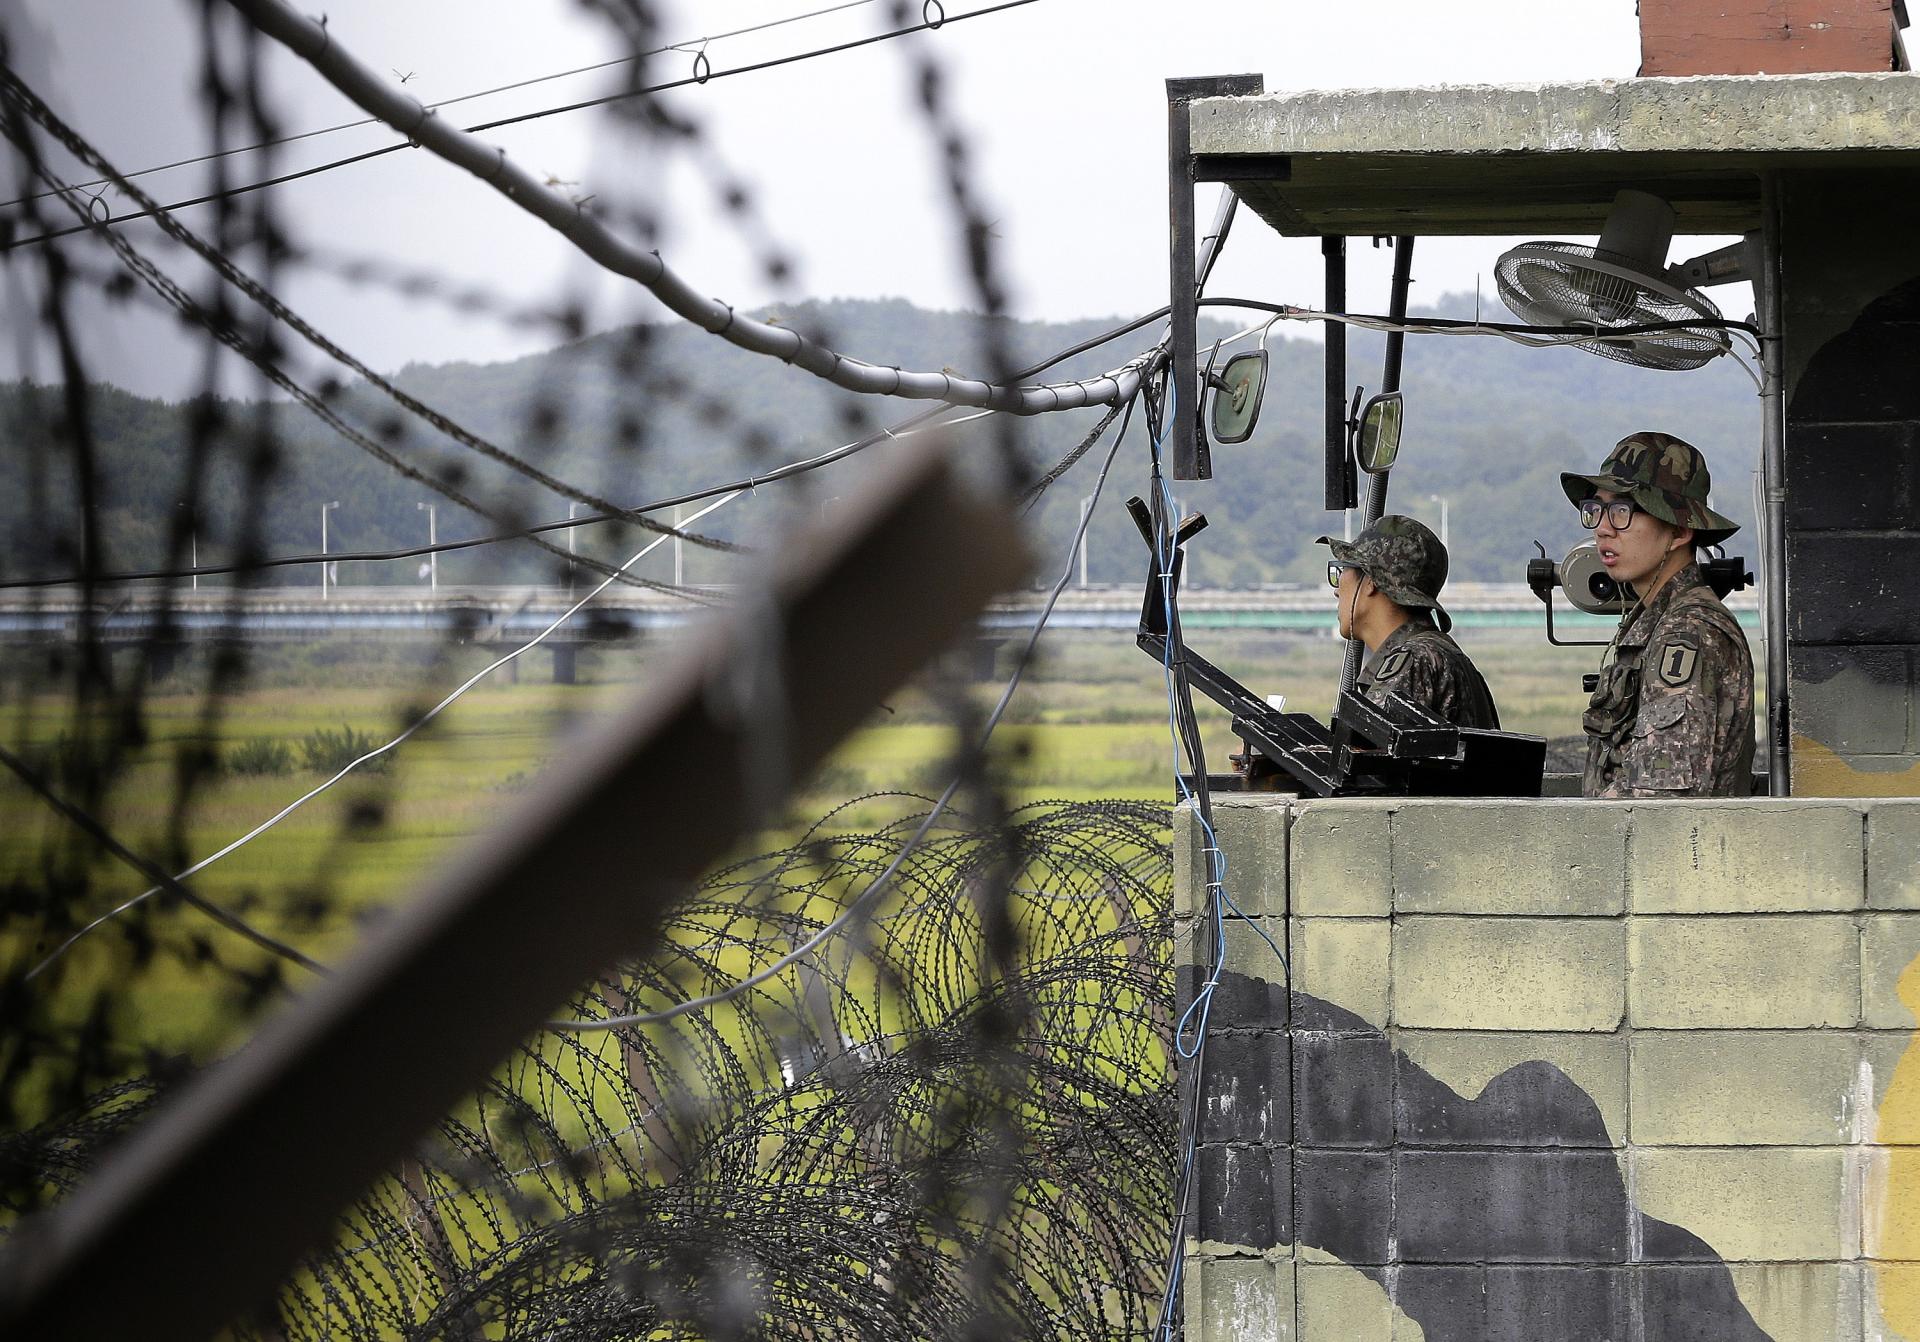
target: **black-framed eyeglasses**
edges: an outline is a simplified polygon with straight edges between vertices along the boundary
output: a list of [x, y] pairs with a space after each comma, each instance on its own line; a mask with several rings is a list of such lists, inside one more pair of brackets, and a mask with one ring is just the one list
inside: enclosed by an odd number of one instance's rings
[[1345, 561], [1333, 560], [1327, 564], [1327, 579], [1330, 587], [1337, 589], [1339, 585], [1341, 573], [1348, 569], [1364, 572], [1360, 565]]
[[1579, 515], [1582, 526], [1588, 530], [1596, 529], [1603, 515], [1615, 531], [1623, 531], [1629, 528], [1632, 516], [1643, 510], [1630, 500], [1620, 499], [1605, 501], [1590, 497], [1579, 504]]

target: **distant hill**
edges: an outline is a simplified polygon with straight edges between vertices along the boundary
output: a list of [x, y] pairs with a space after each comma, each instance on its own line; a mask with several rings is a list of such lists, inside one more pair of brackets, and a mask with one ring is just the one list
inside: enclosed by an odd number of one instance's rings
[[[1388, 505], [1437, 524], [1436, 493], [1448, 497], [1456, 578], [1517, 581], [1536, 537], [1561, 548], [1579, 531], [1556, 481], [1561, 469], [1593, 470], [1613, 440], [1634, 429], [1663, 428], [1699, 444], [1716, 468], [1716, 507], [1746, 523], [1758, 454], [1759, 406], [1750, 380], [1727, 360], [1686, 375], [1635, 370], [1576, 350], [1530, 350], [1492, 337], [1410, 337], [1404, 366], [1409, 425]], [[497, 364], [408, 365], [395, 378], [408, 392], [557, 476], [626, 502], [661, 497], [819, 452], [874, 426], [925, 407], [853, 396], [680, 324], [600, 333], [542, 354]], [[416, 502], [437, 496], [369, 457], [294, 405], [229, 402], [220, 405], [223, 440], [207, 471], [199, 549], [204, 562], [230, 552], [250, 529], [268, 554], [317, 550], [321, 505], [341, 500], [329, 523], [333, 550], [418, 544], [426, 531]], [[1248, 444], [1215, 449], [1215, 480], [1176, 487], [1184, 508], [1205, 510], [1215, 525], [1196, 549], [1194, 577], [1211, 585], [1314, 580], [1325, 554], [1311, 541], [1341, 522], [1321, 509], [1321, 345], [1288, 335], [1284, 323], [1268, 339], [1274, 370], [1258, 431]], [[110, 567], [141, 567], [163, 562], [171, 524], [196, 468], [192, 409], [101, 387], [90, 402], [90, 431], [101, 470], [96, 530]], [[1020, 366], [1106, 330], [1111, 322], [997, 322], [885, 300], [801, 304], [771, 316], [827, 337], [844, 352], [924, 369], [984, 370], [989, 329]], [[0, 431], [16, 486], [0, 493], [0, 567], [10, 576], [71, 571], [80, 535], [70, 447], [52, 436], [59, 396], [17, 382], [0, 387]], [[350, 384], [335, 399], [341, 414], [420, 468], [535, 521], [565, 516], [567, 503], [402, 415], [370, 386]], [[1147, 435], [1136, 421], [1096, 520], [1090, 550], [1093, 581], [1137, 582], [1142, 550], [1121, 503], [1146, 487]], [[860, 457], [728, 508], [701, 529], [751, 544], [763, 543], [795, 509], [813, 509], [847, 489], [863, 468]], [[1099, 411], [1008, 421], [983, 420], [958, 431], [961, 441], [987, 453], [999, 425], [1034, 462], [1050, 464], [1089, 430]], [[522, 543], [444, 556], [443, 583], [550, 579], [557, 561]], [[1035, 514], [1048, 572], [1056, 572], [1099, 459], [1094, 455], [1055, 487]], [[1069, 361], [1047, 377], [1085, 376], [1119, 364], [1158, 337], [1151, 327]], [[1372, 388], [1379, 382], [1380, 339], [1357, 332], [1350, 344], [1350, 376]], [[417, 580], [412, 564], [347, 565], [346, 583]], [[489, 524], [442, 500], [438, 522], [442, 539], [483, 531]], [[241, 464], [258, 430], [272, 444], [264, 484], [251, 485]], [[718, 579], [728, 559], [690, 549], [689, 580]], [[601, 533], [580, 540], [582, 551], [624, 558], [631, 541]], [[1209, 319], [1202, 346], [1235, 329]], [[1449, 298], [1433, 310], [1457, 316], [1468, 299]], [[664, 577], [665, 554], [644, 571]]]

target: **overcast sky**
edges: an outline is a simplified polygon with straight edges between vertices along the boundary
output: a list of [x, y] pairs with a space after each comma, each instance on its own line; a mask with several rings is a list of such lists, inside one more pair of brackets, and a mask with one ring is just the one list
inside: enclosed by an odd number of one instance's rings
[[[786, 295], [770, 290], [739, 230], [716, 214], [702, 155], [654, 149], [597, 112], [572, 113], [487, 135], [519, 163], [603, 204], [644, 205], [662, 218], [661, 253], [695, 288], [742, 306], [803, 296], [903, 297], [932, 308], [972, 305], [947, 200], [909, 76], [916, 48], [945, 61], [1017, 315], [1053, 319], [1132, 314], [1165, 302], [1164, 78], [1257, 71], [1271, 90], [1485, 82], [1510, 83], [1632, 76], [1639, 59], [1634, 0], [1277, 0], [1251, 5], [1202, 0], [1038, 0], [1033, 5], [862, 49], [666, 94], [673, 108], [704, 126], [711, 157], [751, 185], [768, 229], [799, 266]], [[566, 290], [586, 298], [596, 328], [664, 313], [637, 285], [599, 275], [550, 230], [425, 151], [410, 150], [275, 189], [281, 216], [304, 244], [429, 270], [532, 300]], [[13, 0], [8, 28], [17, 64], [50, 103], [125, 172], [205, 152], [212, 140], [194, 101], [202, 5], [191, 0]], [[324, 0], [331, 36], [428, 103], [627, 54], [608, 23], [572, 0]], [[507, 358], [552, 344], [553, 336], [451, 313], [309, 272], [282, 277], [291, 306], [372, 365]], [[170, 325], [122, 310], [87, 322], [86, 353], [95, 372], [146, 393], [180, 394], [198, 374]], [[1249, 217], [1223, 258], [1213, 290], [1309, 304], [1320, 296], [1317, 244], [1277, 238]], [[889, 28], [885, 0], [707, 45], [715, 72]], [[666, 41], [695, 39], [824, 7], [830, 0], [681, 0], [659, 8]], [[275, 48], [266, 69], [271, 99], [288, 131], [320, 128], [361, 115], [306, 66]], [[622, 72], [609, 69], [469, 101], [442, 113], [462, 125], [577, 100], [616, 88]], [[1471, 288], [1503, 245], [1495, 240], [1433, 239], [1418, 253], [1416, 299]], [[280, 172], [391, 141], [382, 127], [365, 127], [301, 141], [274, 157]], [[1353, 306], [1383, 305], [1389, 253], [1356, 248]], [[208, 182], [204, 165], [139, 179], [165, 202], [192, 195]], [[648, 61], [651, 80], [690, 73], [692, 48]], [[25, 366], [15, 340], [1, 368], [49, 377], [45, 348]], [[264, 171], [264, 155], [228, 159], [235, 181]], [[152, 225], [132, 224], [127, 236], [164, 258]], [[111, 258], [97, 243], [82, 242], [75, 255]], [[986, 0], [947, 0], [956, 15]], [[888, 350], [847, 351], [888, 363]], [[204, 208], [182, 220], [210, 224]]]

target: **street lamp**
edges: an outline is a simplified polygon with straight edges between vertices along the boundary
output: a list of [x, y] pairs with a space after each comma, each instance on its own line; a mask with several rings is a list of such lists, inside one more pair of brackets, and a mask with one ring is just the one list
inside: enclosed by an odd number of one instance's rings
[[[684, 587], [684, 562], [683, 539], [681, 535], [676, 534], [673, 539], [673, 583], [675, 587]], [[672, 524], [678, 534], [681, 519], [681, 505], [674, 505]]]
[[[568, 594], [570, 598], [574, 593], [575, 550], [578, 528], [568, 527], [567, 535], [569, 562], [568, 573]], [[583, 505], [577, 502], [570, 502], [568, 506], [568, 521], [572, 522]]]
[[1428, 499], [1439, 504], [1440, 510], [1440, 538], [1443, 548], [1448, 547], [1449, 535], [1449, 528], [1448, 524], [1449, 510], [1448, 500], [1444, 497], [1436, 494], [1429, 494]]
[[427, 513], [428, 524], [430, 589], [437, 592], [437, 550], [431, 548], [437, 546], [436, 509], [434, 504], [422, 501], [416, 503], [416, 511], [423, 510]]
[[328, 594], [330, 565], [326, 558], [328, 551], [328, 514], [342, 505], [336, 500], [323, 505], [320, 511], [321, 537], [321, 558], [322, 600], [326, 599]]

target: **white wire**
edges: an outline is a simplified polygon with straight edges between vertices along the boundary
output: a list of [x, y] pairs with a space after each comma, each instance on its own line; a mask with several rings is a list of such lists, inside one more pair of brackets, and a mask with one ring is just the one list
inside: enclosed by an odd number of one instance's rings
[[[296, 810], [337, 784], [356, 768], [398, 747], [490, 674], [540, 644], [641, 559], [673, 537], [664, 533], [639, 550], [527, 643], [476, 672], [393, 739], [346, 764], [339, 771], [237, 839], [174, 876], [175, 882], [182, 882], [219, 861], [283, 821]], [[166, 888], [156, 885], [95, 919], [70, 937], [26, 974], [23, 981], [31, 980], [92, 931]], [[684, 521], [683, 526], [699, 520], [749, 491], [737, 490], [723, 496]]]
[[[918, 826], [889, 863], [840, 913], [819, 928], [813, 935], [756, 972], [713, 993], [680, 1002], [659, 1011], [590, 1019], [559, 1019], [546, 1021], [546, 1028], [571, 1033], [589, 1033], [663, 1022], [734, 999], [780, 974], [841, 931], [882, 892], [946, 808], [964, 780], [964, 772], [953, 778]], [[1039, 614], [1014, 671], [995, 706], [984, 723], [976, 750], [983, 750], [1007, 710], [1055, 606], [1075, 570], [1075, 559], [1095, 510], [1090, 507], [1083, 513], [1068, 550], [1067, 564]], [[1115, 438], [1092, 493], [1097, 502], [1119, 450], [1121, 438]]]
[[[659, 536], [630, 557], [530, 641], [477, 672], [396, 737], [344, 766], [341, 770], [233, 842], [178, 874], [174, 879], [177, 884], [214, 864], [275, 826], [300, 807], [327, 790], [359, 766], [399, 746], [486, 677], [544, 641], [634, 565], [672, 537], [670, 533]], [[100, 926], [162, 891], [157, 885], [115, 907], [84, 926], [32, 968], [21, 981], [28, 982]], [[934, 429], [968, 422], [999, 411], [981, 410], [955, 420], [939, 419], [888, 434], [890, 438], [901, 439]], [[684, 528], [752, 490], [752, 486], [728, 492], [678, 525]]]

